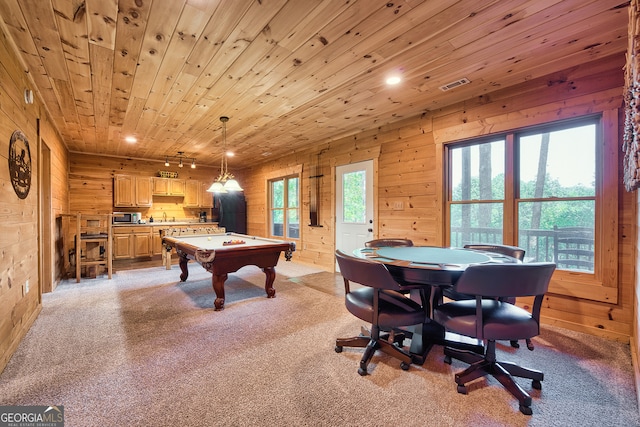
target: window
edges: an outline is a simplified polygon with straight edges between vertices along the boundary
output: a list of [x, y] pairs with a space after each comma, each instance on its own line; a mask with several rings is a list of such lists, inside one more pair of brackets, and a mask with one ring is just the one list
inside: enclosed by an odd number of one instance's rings
[[342, 219], [344, 223], [361, 224], [366, 224], [366, 170], [360, 170], [343, 174], [343, 187], [342, 191], [343, 197], [343, 208]]
[[[597, 123], [585, 123], [557, 129], [547, 129], [517, 135], [516, 146], [519, 153], [517, 159], [519, 177], [517, 181], [518, 237], [518, 245], [526, 250], [529, 258], [539, 261], [555, 261], [558, 269], [594, 272], [594, 246], [596, 178], [596, 164], [595, 160], [597, 129]], [[575, 235], [573, 239], [569, 239], [570, 233]]]
[[504, 166], [505, 162], [505, 139], [495, 139], [490, 141], [450, 149], [450, 164], [452, 188], [450, 194], [450, 226], [451, 234], [450, 245], [460, 247], [472, 243], [503, 243], [503, 211], [505, 188]]
[[299, 197], [299, 179], [296, 175], [290, 177], [282, 178], [269, 181], [270, 193], [270, 234], [275, 237], [290, 238], [298, 239], [300, 236], [300, 212], [299, 208], [300, 204]]
[[551, 124], [447, 146], [447, 220], [449, 245], [459, 247], [472, 243], [503, 243], [521, 247], [526, 250], [525, 261], [551, 261], [557, 264], [556, 277], [562, 277], [564, 287], [571, 282], [583, 287], [580, 296], [612, 302], [613, 298], [602, 286], [616, 287], [615, 279], [608, 279], [601, 265], [614, 265], [611, 257], [617, 258], [617, 251], [603, 250], [617, 246], [617, 237], [599, 232], [610, 220], [617, 224], [617, 195], [608, 194], [604, 204], [604, 183], [610, 180], [617, 181], [616, 156], [605, 149], [601, 117], [590, 117], [582, 119]]

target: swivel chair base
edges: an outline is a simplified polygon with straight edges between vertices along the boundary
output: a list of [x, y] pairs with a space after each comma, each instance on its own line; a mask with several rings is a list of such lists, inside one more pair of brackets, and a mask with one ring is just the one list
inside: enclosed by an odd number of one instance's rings
[[526, 415], [532, 415], [531, 404], [531, 397], [524, 389], [515, 382], [513, 376], [532, 379], [532, 388], [539, 390], [542, 388], [541, 382], [544, 378], [543, 372], [536, 370], [520, 366], [510, 362], [495, 361], [495, 346], [492, 359], [491, 353], [484, 356], [469, 352], [461, 351], [455, 349], [445, 348], [445, 362], [451, 363], [451, 356], [470, 364], [470, 366], [462, 372], [455, 374], [455, 381], [457, 385], [457, 391], [462, 394], [467, 394], [467, 384], [476, 379], [485, 376], [490, 375], [497, 379], [519, 402], [519, 408], [522, 413]]
[[338, 353], [342, 352], [343, 347], [347, 347], [366, 348], [360, 362], [358, 373], [362, 376], [367, 375], [367, 367], [375, 352], [378, 349], [391, 356], [401, 361], [401, 369], [408, 370], [412, 361], [411, 355], [401, 348], [404, 337], [402, 334], [390, 334], [387, 340], [382, 338], [378, 339], [373, 338], [368, 334], [361, 333], [359, 336], [348, 338], [340, 338], [336, 339], [335, 351]]

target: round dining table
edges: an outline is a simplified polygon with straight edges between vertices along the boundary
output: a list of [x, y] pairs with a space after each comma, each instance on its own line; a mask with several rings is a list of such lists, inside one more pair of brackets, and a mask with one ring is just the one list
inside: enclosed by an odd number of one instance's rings
[[484, 349], [481, 341], [445, 332], [443, 327], [431, 319], [431, 308], [441, 297], [440, 287], [454, 286], [458, 279], [470, 265], [489, 263], [519, 263], [517, 259], [501, 254], [479, 250], [450, 247], [420, 246], [398, 246], [394, 247], [368, 247], [356, 249], [353, 253], [357, 257], [384, 264], [398, 283], [411, 293], [411, 297], [422, 304], [426, 313], [426, 320], [424, 324], [406, 329], [411, 339], [410, 351], [414, 363], [423, 364], [432, 346], [436, 344], [482, 353]]

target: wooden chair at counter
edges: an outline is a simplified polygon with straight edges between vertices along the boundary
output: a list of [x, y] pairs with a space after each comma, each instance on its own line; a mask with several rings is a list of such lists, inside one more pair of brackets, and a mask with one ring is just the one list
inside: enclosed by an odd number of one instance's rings
[[[112, 277], [113, 242], [112, 237], [112, 214], [84, 214], [78, 213], [76, 219], [75, 256], [76, 282], [80, 282], [83, 266], [98, 268], [100, 266], [104, 266], [110, 280]], [[82, 255], [84, 250], [84, 258]]]

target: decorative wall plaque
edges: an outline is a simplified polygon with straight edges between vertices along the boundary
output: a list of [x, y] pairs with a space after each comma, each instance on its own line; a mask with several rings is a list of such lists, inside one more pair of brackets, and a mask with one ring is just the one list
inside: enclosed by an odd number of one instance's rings
[[25, 199], [29, 192], [31, 184], [32, 167], [30, 150], [28, 141], [26, 137], [20, 130], [15, 130], [10, 139], [8, 161], [11, 182], [15, 192], [20, 199]]

